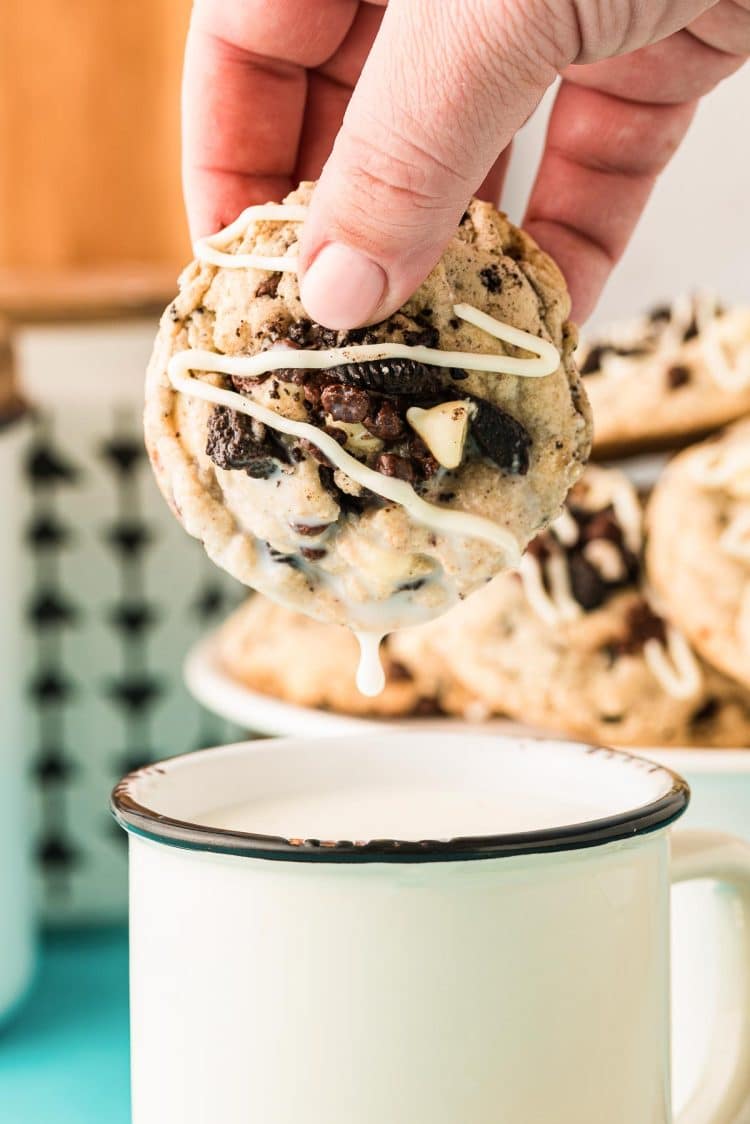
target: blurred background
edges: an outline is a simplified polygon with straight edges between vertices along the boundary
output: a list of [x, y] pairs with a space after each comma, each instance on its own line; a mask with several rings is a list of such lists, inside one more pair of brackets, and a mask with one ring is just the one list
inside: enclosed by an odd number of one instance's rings
[[[3, 510], [0, 711], [0, 1117], [11, 1124], [124, 1124], [127, 1120], [126, 843], [107, 813], [108, 792], [120, 774], [147, 761], [234, 738], [240, 731], [194, 703], [182, 684], [181, 665], [188, 648], [241, 600], [241, 591], [208, 563], [201, 549], [184, 534], [158, 496], [142, 451], [140, 420], [143, 375], [159, 313], [174, 294], [176, 274], [190, 255], [179, 181], [179, 90], [182, 47], [190, 8], [188, 0], [137, 0], [122, 6], [79, 0], [64, 10], [50, 0], [6, 0], [0, 49], [0, 480]], [[750, 69], [745, 68], [702, 105], [690, 137], [660, 184], [630, 250], [610, 284], [593, 321], [607, 322], [692, 289], [712, 289], [727, 300], [747, 298], [747, 201], [750, 197], [750, 166], [745, 145]], [[518, 139], [503, 202], [513, 219], [520, 220], [540, 148], [552, 92]]]

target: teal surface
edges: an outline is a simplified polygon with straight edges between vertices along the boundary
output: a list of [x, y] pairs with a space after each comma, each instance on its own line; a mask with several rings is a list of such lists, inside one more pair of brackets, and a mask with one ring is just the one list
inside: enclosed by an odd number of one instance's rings
[[129, 1124], [127, 970], [127, 933], [121, 928], [47, 935], [42, 942], [39, 963], [32, 990], [13, 1018], [0, 1031], [0, 1123], [5, 1124]]

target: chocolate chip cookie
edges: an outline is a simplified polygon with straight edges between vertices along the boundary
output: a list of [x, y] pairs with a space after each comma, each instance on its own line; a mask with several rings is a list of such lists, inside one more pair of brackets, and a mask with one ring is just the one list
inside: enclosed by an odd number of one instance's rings
[[[377, 697], [368, 698], [359, 692], [355, 683], [357, 642], [346, 628], [317, 621], [256, 595], [252, 597], [225, 622], [219, 634], [219, 658], [228, 674], [253, 690], [300, 706], [320, 708], [358, 717], [422, 717], [443, 714], [464, 714], [474, 700], [454, 679], [439, 679], [428, 667], [410, 669], [396, 659], [390, 649], [390, 638], [385, 639], [381, 650], [386, 680], [385, 688]], [[420, 627], [409, 631], [419, 633]]]
[[182, 275], [179, 294], [163, 317], [147, 378], [145, 424], [146, 443], [161, 489], [186, 530], [202, 540], [210, 557], [240, 580], [275, 599], [323, 620], [381, 633], [436, 616], [505, 567], [515, 566], [528, 541], [555, 517], [590, 452], [590, 414], [573, 359], [575, 331], [568, 321], [569, 302], [562, 275], [531, 239], [488, 204], [473, 200], [439, 264], [406, 304], [385, 322], [352, 331], [331, 331], [310, 320], [300, 301], [294, 254], [313, 184], [304, 184], [279, 205], [251, 209], [226, 231], [198, 245], [198, 258]]
[[717, 437], [687, 450], [673, 459], [656, 487], [648, 508], [649, 539], [647, 557], [650, 578], [671, 618], [679, 625], [699, 653], [722, 672], [750, 688], [750, 419], [734, 425]]
[[595, 424], [594, 454], [602, 458], [680, 446], [750, 412], [750, 307], [722, 308], [716, 301], [703, 295], [656, 308], [635, 322], [618, 325], [580, 344], [578, 359], [592, 407]]
[[[641, 555], [641, 514], [636, 496], [625, 478], [613, 471], [589, 468], [570, 494], [565, 514], [535, 541], [519, 575], [500, 575], [484, 590], [440, 620], [422, 627], [421, 647], [428, 645], [458, 679], [493, 711], [505, 712], [517, 720], [599, 743], [626, 746], [742, 746], [750, 740], [750, 694], [699, 660], [673, 625], [655, 611], [644, 591]], [[411, 667], [409, 630], [394, 637], [393, 655]]]

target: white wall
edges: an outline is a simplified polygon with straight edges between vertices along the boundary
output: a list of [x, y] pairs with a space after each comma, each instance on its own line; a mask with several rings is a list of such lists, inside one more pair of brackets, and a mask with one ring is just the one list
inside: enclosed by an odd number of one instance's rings
[[[683, 146], [661, 178], [627, 252], [613, 276], [590, 323], [610, 321], [680, 292], [700, 287], [714, 290], [726, 299], [750, 301], [750, 63], [704, 100]], [[522, 217], [528, 192], [534, 176], [554, 92], [550, 93], [518, 138], [502, 204], [516, 222]]]

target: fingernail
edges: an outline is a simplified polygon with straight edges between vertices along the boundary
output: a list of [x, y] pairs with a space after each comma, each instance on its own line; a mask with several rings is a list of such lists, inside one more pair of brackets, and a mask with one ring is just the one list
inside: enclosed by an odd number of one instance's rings
[[344, 329], [358, 327], [373, 317], [384, 295], [387, 281], [385, 273], [379, 265], [360, 252], [343, 244], [334, 242], [326, 245], [321, 249], [302, 279], [300, 294], [303, 306], [312, 319], [329, 328]]

